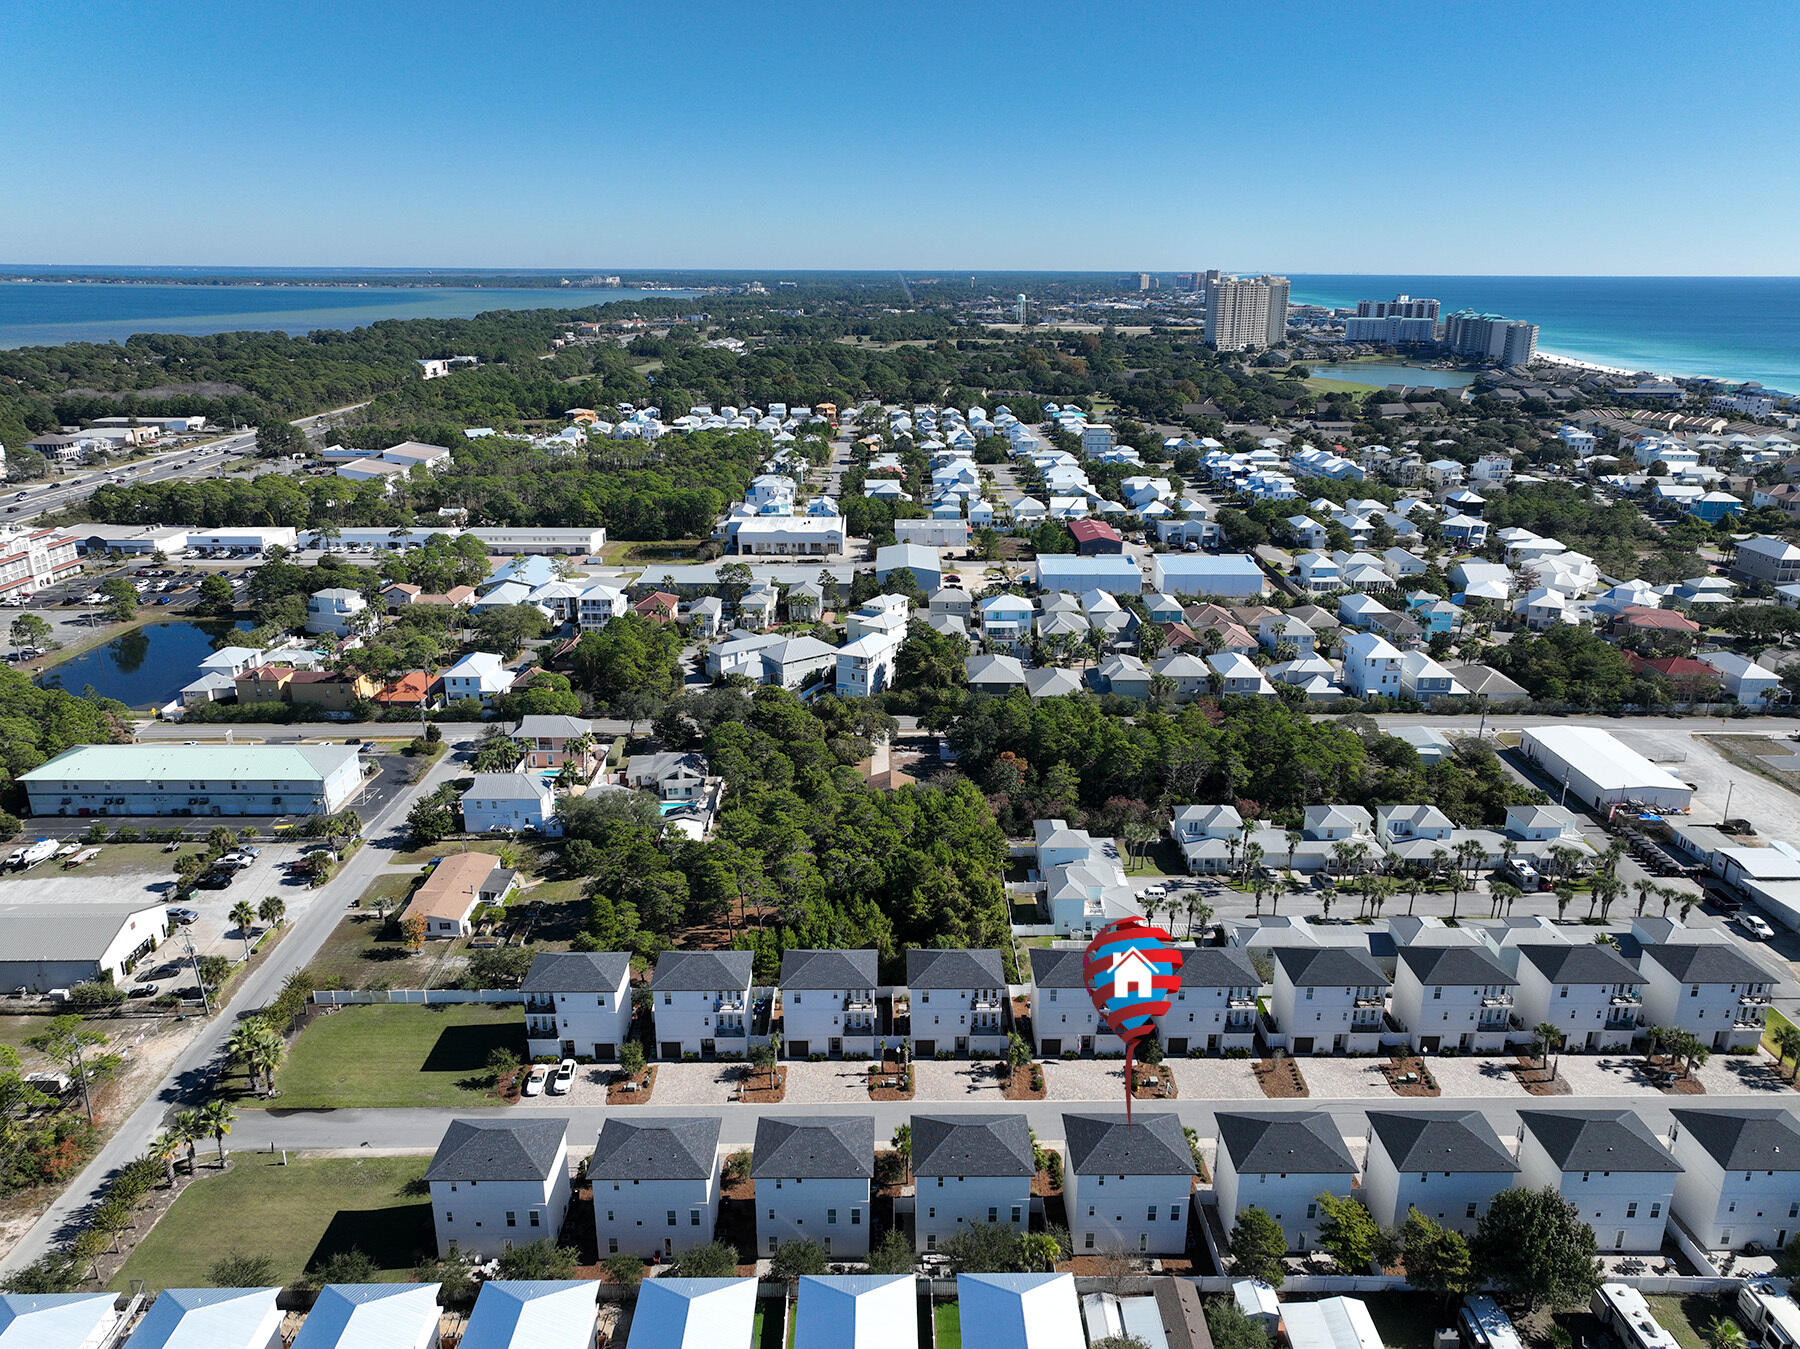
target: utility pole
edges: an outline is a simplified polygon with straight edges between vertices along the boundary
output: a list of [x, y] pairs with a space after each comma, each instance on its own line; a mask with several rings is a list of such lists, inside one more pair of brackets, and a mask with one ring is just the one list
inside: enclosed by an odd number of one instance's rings
[[212, 1012], [210, 1001], [198, 963], [197, 952], [189, 929], [185, 924], [181, 929], [183, 943], [193, 969], [202, 999], [205, 1013], [210, 1019]]

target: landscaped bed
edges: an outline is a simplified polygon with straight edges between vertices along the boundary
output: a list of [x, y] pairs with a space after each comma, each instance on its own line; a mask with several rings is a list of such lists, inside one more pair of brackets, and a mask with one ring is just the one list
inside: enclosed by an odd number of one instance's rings
[[282, 1109], [424, 1106], [473, 1107], [500, 1105], [489, 1064], [494, 1052], [504, 1048], [523, 1060], [526, 1049], [522, 1017], [517, 1005], [463, 1004], [447, 1005], [383, 1004], [343, 1007], [317, 1018], [298, 1036], [276, 1078], [277, 1097], [265, 1099], [244, 1097], [243, 1106]]
[[1253, 1070], [1257, 1082], [1266, 1097], [1273, 1099], [1288, 1099], [1308, 1097], [1309, 1091], [1296, 1060], [1287, 1055], [1277, 1059], [1261, 1059], [1254, 1061]]
[[283, 1167], [280, 1154], [239, 1151], [224, 1175], [196, 1179], [143, 1239], [112, 1282], [113, 1289], [125, 1289], [136, 1278], [153, 1288], [208, 1286], [211, 1265], [227, 1255], [267, 1255], [274, 1263], [277, 1282], [292, 1283], [320, 1258], [355, 1247], [373, 1259], [378, 1281], [403, 1281], [432, 1252], [434, 1237], [429, 1199], [419, 1187], [429, 1159], [423, 1156], [295, 1160]]
[[867, 1088], [870, 1099], [878, 1101], [904, 1101], [914, 1099], [914, 1080], [910, 1063], [904, 1065], [894, 1057], [886, 1057], [868, 1074]]
[[621, 1071], [611, 1074], [608, 1087], [607, 1100], [608, 1105], [638, 1105], [651, 1103], [657, 1070], [655, 1065], [649, 1065], [634, 1076]]
[[1439, 1086], [1428, 1065], [1420, 1057], [1393, 1057], [1382, 1070], [1394, 1094], [1405, 1097], [1437, 1097], [1441, 1094]]
[[1571, 1090], [1566, 1080], [1559, 1075], [1553, 1077], [1554, 1063], [1547, 1069], [1539, 1058], [1519, 1054], [1508, 1067], [1519, 1084], [1530, 1094], [1540, 1096], [1567, 1095]]

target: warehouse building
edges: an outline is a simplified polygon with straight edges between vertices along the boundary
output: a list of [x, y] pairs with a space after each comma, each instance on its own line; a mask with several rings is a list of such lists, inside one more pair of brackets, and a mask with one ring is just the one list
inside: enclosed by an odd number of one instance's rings
[[1597, 727], [1560, 725], [1524, 729], [1519, 749], [1558, 789], [1603, 813], [1625, 802], [1684, 813], [1690, 806], [1693, 788]]
[[105, 978], [122, 980], [142, 957], [154, 950], [167, 934], [167, 916], [161, 904], [147, 907], [135, 902], [126, 904], [81, 903], [8, 905], [0, 908], [0, 990], [7, 992], [22, 988], [37, 994]]
[[342, 745], [207, 745], [138, 744], [77, 746], [18, 778], [27, 790], [30, 812], [35, 816], [193, 816], [335, 814], [358, 793], [364, 780], [357, 747]]
[[1038, 581], [1041, 590], [1046, 593], [1061, 591], [1078, 595], [1098, 590], [1117, 595], [1140, 595], [1145, 587], [1138, 562], [1129, 556], [1117, 555], [1042, 554], [1037, 561]]
[[1266, 591], [1266, 577], [1256, 559], [1248, 554], [1171, 553], [1154, 555], [1151, 582], [1154, 591], [1182, 597], [1217, 597], [1229, 599], [1260, 598]]

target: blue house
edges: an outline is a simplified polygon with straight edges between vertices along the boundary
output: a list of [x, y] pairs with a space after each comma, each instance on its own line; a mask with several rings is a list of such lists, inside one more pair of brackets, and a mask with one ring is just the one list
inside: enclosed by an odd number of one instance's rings
[[1687, 513], [1707, 523], [1715, 523], [1741, 510], [1744, 504], [1737, 498], [1727, 493], [1715, 491], [1703, 494], [1688, 504]]

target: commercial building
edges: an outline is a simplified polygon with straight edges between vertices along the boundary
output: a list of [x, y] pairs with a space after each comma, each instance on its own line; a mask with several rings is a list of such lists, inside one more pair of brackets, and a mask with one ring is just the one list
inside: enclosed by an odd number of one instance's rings
[[152, 952], [167, 934], [167, 917], [163, 905], [83, 903], [20, 904], [0, 907], [0, 989], [42, 993], [108, 977], [120, 982], [144, 956]]
[[1078, 596], [1097, 589], [1115, 595], [1138, 595], [1144, 590], [1140, 566], [1133, 558], [1114, 553], [1089, 556], [1070, 554], [1042, 554], [1037, 560], [1038, 584], [1045, 593], [1061, 591]]
[[1462, 310], [1445, 317], [1442, 341], [1457, 354], [1495, 362], [1506, 367], [1528, 364], [1535, 356], [1539, 330], [1537, 325], [1489, 314], [1481, 314], [1471, 310]]
[[190, 529], [187, 539], [187, 549], [197, 552], [222, 550], [261, 553], [272, 547], [282, 547], [291, 551], [297, 547], [297, 531], [292, 527], [270, 526], [266, 527], [233, 527], [210, 531]]
[[57, 529], [15, 530], [0, 533], [0, 596], [28, 595], [64, 579], [80, 569], [76, 538]]
[[439, 1255], [459, 1250], [483, 1259], [495, 1258], [513, 1245], [558, 1238], [571, 1195], [565, 1121], [558, 1117], [529, 1120], [456, 1119], [450, 1122], [426, 1172]]
[[1266, 593], [1267, 579], [1256, 559], [1248, 554], [1171, 553], [1155, 555], [1152, 563], [1151, 589], [1179, 597], [1214, 596], [1233, 600], [1259, 598]]
[[357, 747], [340, 745], [210, 745], [79, 745], [21, 776], [32, 815], [195, 816], [333, 814], [355, 797], [364, 780]]
[[1204, 336], [1206, 342], [1221, 351], [1276, 346], [1285, 341], [1290, 284], [1287, 278], [1268, 275], [1252, 278], [1245, 278], [1208, 271], [1205, 284], [1206, 312]]
[[1417, 299], [1401, 294], [1391, 301], [1359, 301], [1355, 316], [1346, 319], [1346, 340], [1386, 343], [1418, 343], [1434, 341], [1440, 305], [1436, 299]]
[[1557, 789], [1602, 812], [1623, 802], [1683, 812], [1690, 806], [1693, 788], [1599, 728], [1569, 725], [1530, 727], [1521, 732], [1520, 750]]

